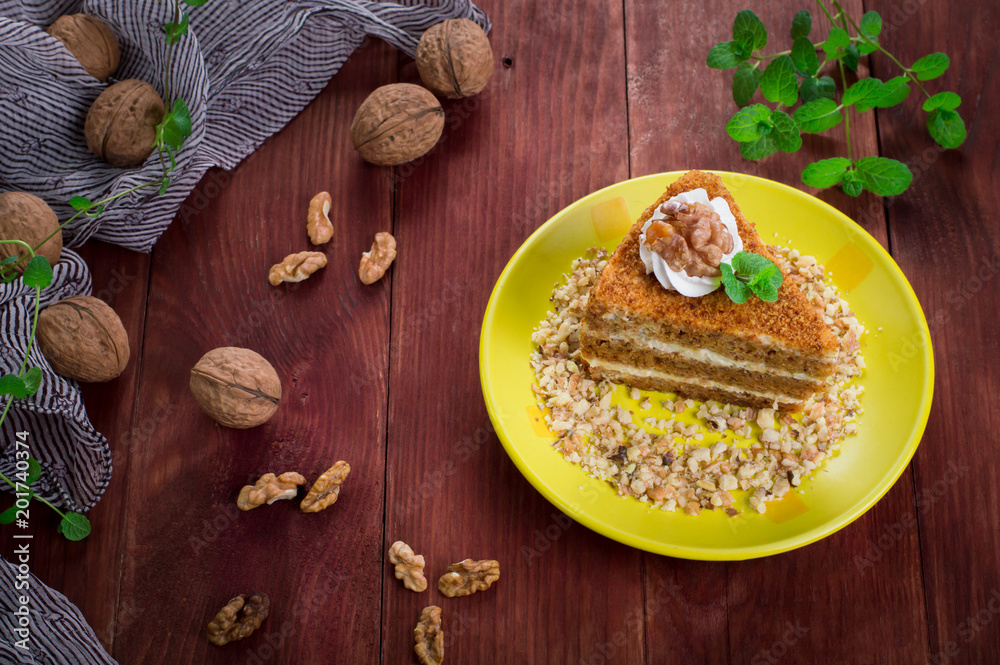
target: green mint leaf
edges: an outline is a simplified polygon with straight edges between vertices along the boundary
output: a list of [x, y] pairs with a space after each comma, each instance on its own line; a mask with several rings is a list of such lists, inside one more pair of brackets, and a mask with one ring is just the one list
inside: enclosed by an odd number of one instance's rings
[[832, 77], [828, 76], [824, 76], [819, 78], [810, 77], [803, 80], [800, 89], [800, 97], [803, 102], [810, 102], [819, 99], [833, 99], [835, 94], [836, 86]]
[[174, 102], [171, 112], [165, 115], [162, 121], [157, 127], [157, 141], [167, 148], [175, 150], [179, 150], [186, 138], [190, 136], [192, 129], [192, 125], [189, 111], [183, 99], [177, 98]]
[[185, 4], [191, 7], [200, 7], [206, 4], [207, 0], [183, 0]]
[[921, 81], [931, 80], [940, 76], [947, 70], [950, 64], [950, 59], [945, 53], [936, 52], [923, 57], [919, 59], [911, 66], [910, 71]]
[[913, 175], [907, 166], [899, 161], [879, 156], [870, 156], [859, 159], [855, 164], [855, 170], [863, 187], [876, 194], [883, 196], [898, 195], [907, 189], [912, 181]]
[[864, 112], [874, 107], [882, 92], [884, 85], [882, 81], [876, 78], [869, 77], [858, 81], [849, 87], [844, 93], [841, 101], [844, 106], [855, 105], [857, 112]]
[[34, 288], [45, 288], [51, 284], [53, 277], [52, 268], [45, 256], [37, 255], [28, 262], [23, 273], [22, 278], [25, 285]]
[[41, 467], [38, 461], [33, 458], [28, 458], [28, 472], [25, 484], [29, 485], [35, 482], [40, 478], [42, 471]]
[[841, 183], [841, 189], [848, 195], [852, 197], [857, 197], [862, 193], [863, 187], [860, 176], [855, 170], [851, 169], [844, 173]]
[[769, 135], [773, 140], [778, 150], [790, 153], [798, 151], [801, 148], [802, 142], [801, 134], [793, 118], [783, 111], [776, 110], [771, 113], [771, 121], [773, 125], [772, 131]]
[[779, 149], [775, 141], [769, 133], [752, 142], [743, 142], [740, 146], [740, 153], [743, 158], [755, 161], [769, 156]]
[[853, 163], [850, 159], [840, 157], [821, 160], [808, 165], [801, 174], [801, 179], [804, 184], [821, 189], [831, 187], [841, 182], [844, 175]]
[[878, 49], [877, 42], [878, 44], [877, 38], [873, 37], [867, 37], [862, 35], [856, 45], [857, 48], [860, 55], [867, 55], [874, 52]]
[[188, 32], [189, 22], [189, 15], [185, 13], [181, 13], [181, 22], [177, 23], [170, 22], [164, 25], [168, 45], [173, 45], [179, 42], [182, 37]]
[[768, 38], [767, 30], [762, 22], [752, 10], [742, 10], [737, 15], [734, 21], [733, 32], [733, 40], [744, 46], [748, 54], [755, 49], [760, 49], [766, 46]]
[[963, 119], [956, 111], [943, 108], [936, 108], [929, 113], [927, 119], [927, 129], [933, 139], [942, 147], [950, 149], [957, 148], [963, 144], [966, 138], [966, 129]]
[[734, 302], [738, 304], [744, 304], [751, 294], [749, 287], [735, 277], [732, 266], [724, 262], [719, 265], [722, 276], [722, 283], [728, 297]]
[[956, 110], [961, 103], [961, 97], [953, 92], [946, 91], [934, 95], [928, 99], [923, 104], [923, 110], [928, 112], [938, 108], [951, 111]]
[[778, 297], [778, 292], [783, 280], [784, 276], [782, 272], [776, 265], [769, 261], [769, 265], [761, 268], [753, 278], [749, 281], [747, 285], [762, 301], [769, 302], [775, 302]]
[[726, 129], [728, 134], [735, 140], [742, 143], [754, 141], [770, 132], [770, 109], [762, 104], [755, 104], [741, 109], [727, 122]]
[[899, 104], [907, 98], [910, 92], [909, 81], [908, 77], [904, 76], [898, 76], [884, 82], [882, 87], [875, 101], [875, 106], [879, 108], [888, 108]]
[[85, 197], [79, 196], [74, 196], [69, 200], [69, 205], [76, 210], [80, 211], [84, 211], [88, 209], [91, 205], [91, 201]]
[[806, 37], [810, 34], [812, 22], [809, 10], [800, 10], [793, 18], [791, 30], [791, 38], [795, 40]]
[[27, 397], [28, 393], [27, 388], [22, 378], [15, 374], [9, 373], [0, 377], [0, 395], [12, 395], [16, 398], [21, 399]]
[[69, 540], [74, 541], [78, 541], [88, 536], [91, 532], [91, 525], [87, 517], [79, 513], [70, 511], [65, 513], [65, 515], [58, 525], [57, 530]]
[[20, 376], [25, 385], [28, 395], [34, 395], [40, 387], [42, 379], [42, 372], [40, 368], [36, 367], [30, 367]]
[[727, 69], [735, 67], [746, 58], [736, 51], [737, 43], [731, 41], [718, 43], [710, 49], [706, 60], [708, 67], [718, 69]]
[[811, 41], [805, 37], [800, 37], [794, 41], [791, 51], [790, 57], [795, 68], [798, 72], [804, 76], [813, 76], [818, 72], [819, 66], [819, 58]]
[[860, 52], [857, 46], [852, 44], [843, 49], [842, 61], [845, 67], [851, 71], [856, 73], [860, 60]]
[[760, 89], [765, 98], [771, 102], [779, 102], [786, 106], [791, 106], [795, 104], [798, 98], [798, 81], [791, 58], [787, 54], [776, 58], [769, 63], [760, 80]]
[[762, 255], [746, 251], [742, 251], [733, 256], [732, 263], [733, 269], [737, 275], [747, 278], [749, 280], [760, 271], [769, 265], [773, 265], [772, 262]]
[[734, 77], [732, 89], [734, 101], [740, 106], [746, 105], [753, 96], [758, 87], [762, 72], [756, 67], [747, 62], [743, 62], [737, 67]]
[[15, 521], [17, 512], [19, 510], [15, 504], [7, 509], [0, 513], [0, 525], [6, 525], [11, 524]]
[[834, 100], [824, 98], [808, 102], [796, 109], [793, 115], [796, 124], [801, 131], [811, 133], [826, 131], [842, 122], [843, 118], [840, 108]]
[[869, 11], [865, 13], [860, 21], [859, 26], [862, 34], [875, 37], [880, 35], [882, 28], [882, 17], [875, 11]]
[[843, 52], [850, 44], [850, 38], [847, 32], [840, 28], [832, 28], [826, 41], [823, 42], [822, 47], [827, 60], [835, 60], [840, 58]]
[[15, 254], [0, 260], [0, 267], [11, 265], [17, 262], [20, 257], [20, 254]]

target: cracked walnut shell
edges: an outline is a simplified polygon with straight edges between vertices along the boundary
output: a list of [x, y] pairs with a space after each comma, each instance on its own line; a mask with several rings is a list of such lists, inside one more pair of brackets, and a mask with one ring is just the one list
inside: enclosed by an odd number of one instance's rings
[[105, 382], [116, 378], [126, 369], [130, 356], [128, 337], [121, 320], [112, 308], [99, 299], [91, 296], [73, 296], [50, 305], [40, 313], [36, 332], [39, 346], [54, 371], [61, 376], [83, 382]]
[[248, 596], [241, 594], [230, 600], [207, 625], [207, 638], [213, 645], [222, 646], [230, 642], [244, 639], [254, 632], [268, 616], [269, 608], [269, 598], [267, 594], [261, 593], [256, 593]]
[[377, 88], [359, 107], [351, 126], [350, 137], [355, 150], [367, 161], [375, 165], [392, 166], [403, 164], [426, 154], [439, 140], [444, 128], [444, 112], [440, 104], [431, 92], [419, 86], [405, 83], [396, 83]]
[[277, 410], [281, 395], [281, 382], [272, 365], [264, 358], [252, 350], [235, 347], [221, 347], [206, 353], [191, 370], [189, 383], [192, 393], [204, 411], [222, 425], [233, 428], [246, 429], [260, 425], [267, 421]]
[[155, 89], [147, 83], [134, 79], [128, 79], [109, 86], [97, 98], [89, 109], [85, 123], [85, 135], [88, 146], [93, 153], [116, 167], [128, 168], [142, 165], [151, 154], [156, 136], [156, 128], [165, 115], [164, 103]]
[[[53, 267], [59, 262], [63, 245], [62, 237], [57, 216], [44, 200], [30, 193], [9, 191], [0, 193], [0, 240], [20, 240], [34, 247], [49, 237], [35, 253], [44, 256]], [[20, 273], [26, 265], [29, 254], [22, 246], [11, 243], [0, 244], [0, 260], [19, 254], [24, 256], [12, 267]]]
[[734, 240], [716, 212], [702, 203], [686, 203], [672, 200], [664, 203], [659, 209], [666, 217], [651, 223], [645, 233], [645, 244], [654, 252], [660, 255], [673, 271], [684, 271], [690, 277], [716, 277], [720, 275], [719, 266], [724, 255], [734, 248]]
[[344, 461], [338, 461], [316, 480], [300, 504], [300, 509], [304, 512], [313, 513], [321, 511], [333, 505], [338, 499], [342, 485], [351, 471], [350, 465]]
[[446, 573], [440, 577], [438, 584], [439, 591], [447, 597], [467, 596], [490, 588], [492, 584], [498, 580], [500, 575], [499, 564], [496, 560], [477, 560], [467, 559], [449, 566]]
[[277, 476], [272, 473], [264, 474], [253, 486], [247, 485], [242, 488], [237, 501], [238, 508], [243, 511], [248, 511], [265, 504], [269, 505], [279, 500], [295, 499], [299, 486], [306, 484], [305, 477], [295, 472], [287, 472]]
[[397, 255], [395, 238], [388, 232], [378, 232], [375, 237], [371, 250], [362, 254], [359, 269], [359, 277], [364, 284], [369, 285], [381, 279]]
[[99, 80], [103, 80], [115, 73], [120, 63], [120, 50], [118, 41], [108, 25], [95, 17], [84, 14], [62, 15], [47, 29], [48, 34], [59, 40], [80, 63], [89, 74]]
[[442, 665], [444, 656], [444, 636], [441, 627], [441, 608], [437, 606], [428, 606], [423, 609], [414, 631], [414, 651], [422, 665]]
[[284, 282], [301, 282], [320, 269], [327, 265], [327, 256], [321, 252], [304, 251], [295, 254], [291, 254], [285, 257], [282, 262], [274, 265], [270, 269], [268, 279], [271, 286], [277, 286]]
[[423, 573], [425, 565], [424, 556], [415, 554], [411, 547], [401, 541], [396, 541], [390, 547], [388, 552], [389, 560], [395, 566], [394, 573], [396, 579], [402, 580], [406, 588], [416, 592], [423, 592], [427, 587], [427, 580]]
[[489, 40], [481, 27], [470, 19], [448, 19], [426, 30], [419, 42], [416, 54], [416, 65], [422, 82], [431, 90], [441, 96], [454, 99], [476, 95], [487, 85], [494, 68], [493, 54]]

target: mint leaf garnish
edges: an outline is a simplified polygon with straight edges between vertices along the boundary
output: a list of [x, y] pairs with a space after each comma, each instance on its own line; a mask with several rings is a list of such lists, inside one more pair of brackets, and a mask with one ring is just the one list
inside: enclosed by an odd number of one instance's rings
[[734, 256], [731, 265], [724, 263], [720, 264], [721, 280], [727, 294], [734, 303], [744, 304], [751, 294], [756, 294], [762, 301], [771, 302], [777, 301], [778, 291], [783, 281], [783, 273], [773, 262], [761, 255], [741, 250]]
[[731, 266], [726, 263], [720, 263], [720, 269], [722, 276], [722, 283], [728, 297], [734, 302], [738, 304], [744, 304], [751, 294], [749, 287], [741, 281], [737, 279]]
[[819, 188], [827, 188], [840, 183], [845, 173], [852, 165], [852, 160], [845, 158], [829, 158], [809, 164], [803, 171], [801, 177], [803, 184]]

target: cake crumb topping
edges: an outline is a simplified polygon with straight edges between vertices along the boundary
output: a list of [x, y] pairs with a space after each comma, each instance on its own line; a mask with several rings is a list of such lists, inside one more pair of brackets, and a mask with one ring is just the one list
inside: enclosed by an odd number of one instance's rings
[[[696, 515], [703, 509], [721, 508], [732, 517], [747, 509], [764, 514], [767, 503], [783, 497], [817, 469], [826, 458], [837, 453], [844, 438], [856, 432], [863, 387], [854, 381], [865, 369], [859, 345], [865, 330], [814, 258], [786, 248], [771, 247], [777, 264], [790, 277], [809, 302], [823, 314], [823, 321], [840, 343], [836, 367], [826, 382], [826, 388], [807, 399], [796, 416], [773, 409], [754, 409], [711, 401], [662, 399], [658, 393], [618, 387], [610, 382], [592, 380], [580, 358], [579, 329], [590, 291], [608, 260], [607, 250], [597, 249], [573, 262], [571, 272], [555, 287], [551, 300], [554, 307], [531, 335], [536, 348], [529, 359], [536, 378], [532, 387], [548, 427], [556, 434], [554, 445], [570, 463], [579, 464], [590, 476], [610, 483], [622, 497], [633, 497], [653, 508]], [[664, 418], [648, 414], [655, 401]], [[694, 422], [681, 422], [681, 415], [694, 416]], [[636, 403], [632, 411], [626, 399]]]

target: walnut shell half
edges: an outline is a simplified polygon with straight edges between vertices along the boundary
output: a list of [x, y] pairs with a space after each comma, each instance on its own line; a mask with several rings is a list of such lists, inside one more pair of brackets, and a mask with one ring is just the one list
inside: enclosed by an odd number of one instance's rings
[[75, 14], [60, 16], [47, 30], [48, 34], [58, 39], [92, 76], [99, 80], [103, 80], [115, 73], [120, 63], [120, 49], [117, 39], [108, 25], [97, 18], [84, 14]]
[[88, 146], [93, 153], [115, 166], [123, 168], [135, 167], [143, 164], [152, 152], [156, 134], [156, 127], [162, 120], [165, 114], [164, 103], [155, 89], [147, 83], [134, 79], [128, 79], [110, 86], [101, 93], [90, 108], [85, 123], [85, 135]]
[[427, 90], [414, 84], [398, 83], [379, 87], [361, 104], [352, 123], [350, 135], [353, 146], [364, 159], [372, 164], [393, 166], [411, 161], [427, 153], [439, 140], [444, 128], [444, 111], [436, 98]]
[[104, 382], [118, 377], [126, 368], [130, 355], [128, 337], [121, 320], [112, 308], [98, 298], [80, 295], [59, 301], [45, 308], [38, 317], [37, 337], [40, 348], [55, 372], [65, 377], [83, 382]]
[[222, 425], [239, 429], [246, 429], [260, 425], [267, 421], [277, 410], [281, 395], [281, 382], [272, 365], [264, 358], [252, 350], [235, 347], [220, 347], [206, 353], [191, 370], [189, 386], [194, 396], [205, 412]]
[[416, 64], [421, 80], [431, 90], [441, 96], [453, 99], [474, 96], [485, 88], [494, 69], [493, 54], [487, 35], [479, 25], [469, 19], [450, 19], [429, 28], [422, 36], [417, 47]]
[[[63, 245], [61, 232], [58, 231], [59, 222], [54, 212], [43, 200], [31, 194], [23, 192], [2, 192], [0, 196], [0, 240], [20, 240], [34, 247], [51, 235], [49, 239], [36, 250], [37, 254], [44, 256], [54, 267], [59, 261]], [[22, 245], [0, 243], [0, 260], [19, 253], [26, 257], [13, 266], [16, 270], [22, 271], [28, 261], [24, 260], [30, 255]]]

